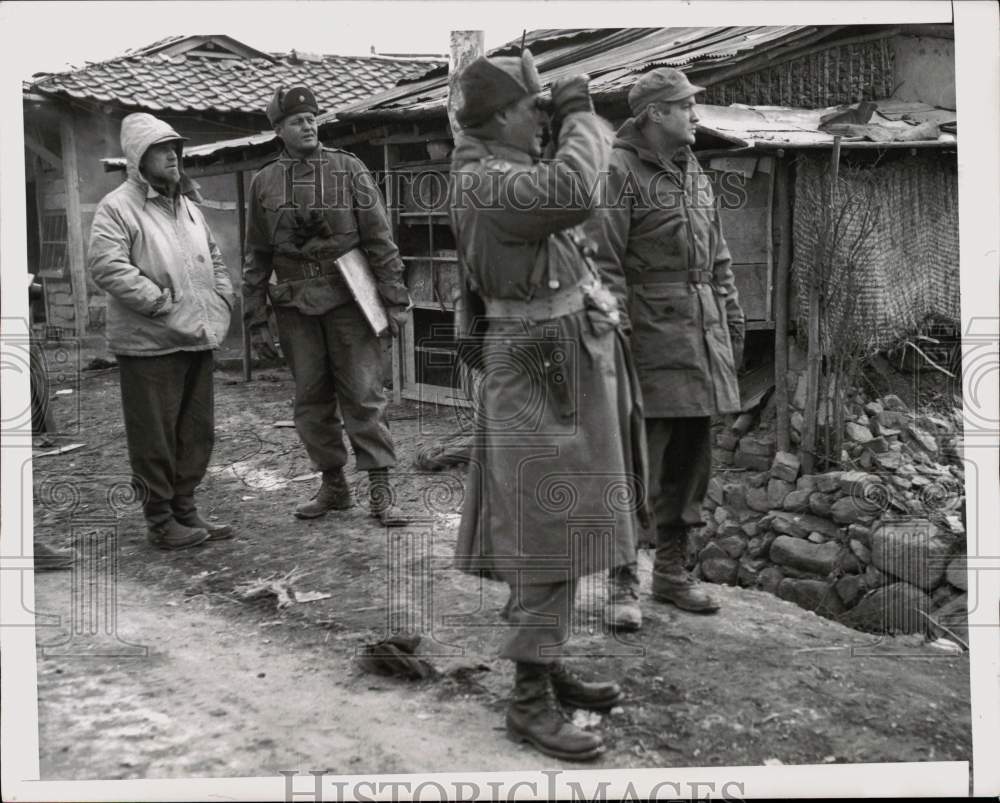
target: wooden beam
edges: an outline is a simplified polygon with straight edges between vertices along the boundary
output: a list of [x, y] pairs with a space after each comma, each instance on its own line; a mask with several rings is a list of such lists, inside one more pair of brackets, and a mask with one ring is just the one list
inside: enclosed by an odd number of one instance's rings
[[[238, 235], [240, 259], [240, 271], [241, 277], [245, 261], [245, 240], [246, 204], [244, 178], [244, 173], [240, 170], [236, 175], [238, 226]], [[241, 278], [239, 303], [243, 370], [243, 382], [249, 382], [252, 378], [252, 357], [251, 340], [244, 315], [244, 298]]]
[[791, 262], [791, 231], [792, 227], [789, 191], [791, 172], [788, 162], [783, 158], [777, 158], [775, 164], [775, 182], [778, 249], [774, 288], [774, 321], [775, 325], [774, 356], [776, 388], [776, 404], [777, 446], [780, 451], [790, 451], [790, 441], [787, 376], [788, 364], [788, 278]]
[[26, 148], [54, 168], [61, 171], [63, 167], [62, 159], [26, 133], [24, 139]]
[[483, 30], [453, 30], [450, 34], [450, 43], [447, 112], [453, 137], [462, 129], [457, 120], [457, 111], [463, 101], [458, 76], [462, 69], [485, 52], [485, 35]]
[[75, 318], [75, 329], [78, 337], [83, 337], [86, 333], [89, 315], [88, 308], [88, 298], [85, 268], [85, 249], [82, 226], [82, 216], [79, 187], [78, 158], [74, 125], [74, 113], [70, 108], [60, 114], [60, 129], [66, 201], [68, 259]]

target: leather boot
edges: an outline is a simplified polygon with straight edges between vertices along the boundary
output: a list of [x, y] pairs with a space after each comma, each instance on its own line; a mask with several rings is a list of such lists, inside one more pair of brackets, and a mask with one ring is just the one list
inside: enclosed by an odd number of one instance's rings
[[387, 527], [402, 526], [408, 525], [408, 520], [401, 510], [395, 503], [395, 495], [389, 479], [389, 472], [387, 467], [369, 470], [369, 493], [370, 515], [379, 520], [382, 525]]
[[607, 593], [603, 610], [603, 617], [606, 628], [618, 632], [633, 632], [641, 629], [642, 615], [639, 603], [639, 580], [633, 565], [616, 567], [609, 575]]
[[657, 547], [653, 566], [652, 595], [657, 601], [670, 603], [685, 611], [701, 613], [713, 613], [719, 609], [719, 602], [691, 577], [685, 567], [686, 531], [683, 534], [669, 539]]
[[556, 700], [548, 667], [544, 665], [517, 662], [514, 688], [506, 716], [506, 725], [509, 738], [519, 742], [528, 742], [544, 754], [565, 760], [584, 761], [595, 759], [605, 751], [601, 735], [582, 730], [573, 725]]
[[331, 510], [346, 510], [353, 506], [352, 493], [342, 469], [323, 471], [322, 483], [314, 498], [296, 507], [294, 514], [297, 518], [308, 519], [316, 518], [324, 515]]
[[586, 681], [562, 662], [555, 662], [550, 667], [550, 676], [554, 692], [561, 705], [598, 711], [608, 710], [621, 702], [624, 696], [621, 687], [613, 681]]
[[173, 550], [196, 546], [201, 544], [208, 540], [208, 534], [204, 529], [188, 527], [172, 518], [162, 523], [148, 523], [147, 540], [152, 546], [165, 550]]
[[213, 524], [206, 521], [200, 516], [195, 505], [193, 496], [175, 496], [172, 505], [175, 520], [188, 527], [205, 530], [208, 534], [208, 541], [228, 540], [234, 538], [236, 532], [232, 526], [224, 524]]

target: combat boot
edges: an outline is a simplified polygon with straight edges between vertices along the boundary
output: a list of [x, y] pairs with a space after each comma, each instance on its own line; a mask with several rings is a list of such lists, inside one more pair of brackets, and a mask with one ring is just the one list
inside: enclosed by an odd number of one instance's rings
[[188, 527], [205, 530], [208, 534], [208, 541], [228, 540], [234, 538], [235, 532], [232, 526], [224, 524], [213, 524], [202, 519], [195, 506], [193, 496], [178, 496], [173, 499], [172, 506], [175, 520]]
[[295, 509], [294, 514], [297, 518], [308, 519], [316, 518], [324, 515], [331, 510], [346, 510], [353, 506], [352, 493], [342, 469], [324, 471], [321, 485], [315, 496], [310, 500], [300, 505]]
[[684, 557], [686, 537], [676, 539], [672, 539], [662, 546], [657, 546], [652, 575], [652, 595], [656, 601], [670, 603], [685, 611], [701, 613], [712, 613], [718, 610], [720, 606], [716, 599], [691, 577], [685, 566]]
[[633, 632], [641, 629], [642, 615], [639, 603], [639, 580], [635, 573], [634, 566], [622, 566], [613, 570], [608, 579], [607, 592], [603, 610], [603, 617], [606, 628], [618, 632]]
[[550, 667], [550, 676], [554, 692], [560, 704], [570, 707], [601, 711], [606, 711], [619, 704], [624, 696], [621, 687], [613, 681], [586, 681], [562, 662], [555, 662]]
[[173, 550], [196, 546], [201, 544], [208, 540], [208, 534], [204, 529], [188, 527], [172, 518], [162, 523], [149, 523], [147, 531], [147, 541], [154, 547], [165, 550]]
[[528, 742], [543, 754], [570, 761], [586, 761], [595, 759], [605, 751], [602, 736], [578, 728], [571, 722], [556, 700], [548, 666], [517, 661], [514, 690], [506, 715], [506, 726], [508, 735], [513, 741]]
[[389, 480], [389, 473], [387, 468], [377, 468], [369, 471], [369, 495], [370, 515], [379, 520], [382, 525], [388, 527], [405, 526], [408, 522], [407, 518], [395, 503], [395, 495]]

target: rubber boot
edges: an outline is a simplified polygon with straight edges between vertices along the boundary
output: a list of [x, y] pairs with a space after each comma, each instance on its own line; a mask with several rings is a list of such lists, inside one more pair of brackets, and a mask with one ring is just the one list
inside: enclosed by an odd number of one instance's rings
[[583, 730], [574, 726], [557, 702], [553, 688], [549, 669], [547, 665], [517, 662], [514, 688], [506, 716], [507, 735], [514, 741], [527, 742], [544, 754], [569, 761], [587, 761], [595, 759], [605, 751], [603, 740], [600, 735]]
[[300, 505], [295, 509], [294, 514], [297, 518], [308, 519], [316, 518], [324, 515], [331, 510], [346, 510], [353, 506], [352, 493], [342, 469], [323, 471], [323, 478], [320, 488], [312, 499]]
[[670, 537], [662, 539], [656, 550], [653, 568], [652, 595], [658, 601], [672, 604], [685, 611], [701, 613], [714, 613], [720, 608], [718, 601], [690, 576], [685, 566], [687, 531], [671, 533]]
[[642, 615], [639, 603], [639, 581], [634, 564], [612, 568], [608, 578], [607, 594], [603, 610], [603, 617], [606, 628], [619, 632], [633, 632], [641, 629]]
[[555, 662], [550, 667], [550, 676], [554, 692], [561, 705], [598, 711], [605, 711], [619, 704], [624, 696], [621, 687], [613, 681], [586, 681], [562, 662]]
[[387, 527], [404, 526], [408, 523], [408, 519], [394, 502], [395, 495], [389, 479], [389, 472], [387, 467], [369, 470], [369, 495], [370, 515], [379, 520], [382, 525]]
[[188, 527], [205, 530], [208, 534], [208, 541], [228, 540], [234, 538], [235, 532], [232, 526], [224, 524], [220, 525], [207, 522], [199, 514], [195, 504], [193, 496], [186, 495], [184, 496], [175, 496], [172, 502], [172, 508], [175, 520]]

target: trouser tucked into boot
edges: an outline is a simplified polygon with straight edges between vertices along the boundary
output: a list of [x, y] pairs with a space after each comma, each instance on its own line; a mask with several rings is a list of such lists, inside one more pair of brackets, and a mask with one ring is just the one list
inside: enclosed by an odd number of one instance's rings
[[515, 670], [515, 682], [506, 716], [506, 726], [509, 737], [515, 740], [527, 742], [544, 754], [566, 760], [582, 761], [595, 759], [604, 752], [603, 738], [598, 734], [589, 732], [574, 726], [556, 700], [549, 666], [545, 664], [522, 662], [518, 661]]
[[346, 510], [353, 506], [352, 492], [342, 469], [323, 471], [321, 486], [315, 495], [308, 501], [298, 506], [295, 510], [295, 517], [306, 519], [317, 518], [332, 510]]
[[653, 565], [652, 594], [658, 601], [671, 603], [687, 612], [710, 613], [719, 610], [719, 603], [705, 588], [694, 580], [686, 569], [686, 560], [688, 531], [684, 529], [658, 531], [658, 543]]
[[655, 514], [657, 543], [653, 571], [652, 593], [656, 600], [673, 604], [685, 610], [697, 612], [713, 612], [719, 608], [717, 601], [692, 579], [685, 567], [689, 528], [704, 526], [701, 510], [711, 474], [711, 419], [707, 417], [690, 418], [646, 418], [646, 429], [650, 463], [650, 493]]

